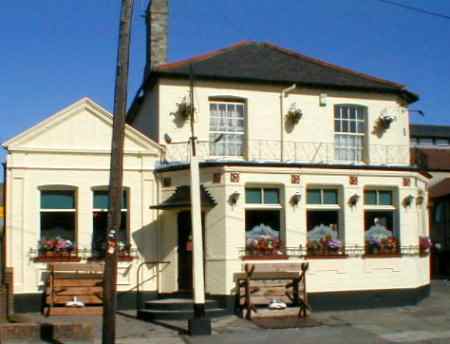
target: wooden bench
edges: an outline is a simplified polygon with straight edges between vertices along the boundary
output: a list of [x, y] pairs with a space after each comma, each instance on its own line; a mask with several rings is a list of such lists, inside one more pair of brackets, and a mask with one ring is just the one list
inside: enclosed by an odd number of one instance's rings
[[[268, 305], [272, 299], [280, 300], [289, 305], [299, 307], [298, 317], [307, 317], [307, 310], [311, 310], [307, 300], [306, 283], [306, 272], [308, 268], [308, 263], [296, 264], [298, 271], [283, 271], [275, 265], [267, 264], [245, 264], [244, 268], [244, 272], [234, 274], [234, 278], [236, 285], [237, 295], [237, 299], [241, 313], [247, 319], [251, 319], [252, 312], [257, 313], [257, 306]], [[289, 264], [292, 270], [293, 264]]]
[[[46, 316], [57, 315], [98, 315], [102, 314], [103, 308], [103, 274], [104, 268], [103, 264], [95, 263], [80, 264], [66, 263], [54, 263], [48, 265], [49, 274], [44, 293], [44, 301], [43, 312]], [[74, 298], [83, 303], [84, 307], [71, 307], [66, 305], [66, 303], [74, 300]]]

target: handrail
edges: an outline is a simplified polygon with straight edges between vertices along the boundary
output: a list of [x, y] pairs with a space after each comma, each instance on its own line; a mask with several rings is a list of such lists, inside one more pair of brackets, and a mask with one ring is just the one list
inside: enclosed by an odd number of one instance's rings
[[151, 261], [145, 261], [139, 264], [136, 274], [137, 274], [136, 283], [137, 283], [136, 288], [136, 309], [137, 311], [140, 307], [142, 302], [139, 301], [141, 301], [140, 280], [140, 274], [141, 270], [144, 265], [148, 265], [150, 264], [157, 265], [157, 269], [156, 276], [157, 280], [156, 281], [157, 289], [159, 289], [159, 264], [169, 264], [172, 262], [168, 261], [163, 261], [153, 260]]

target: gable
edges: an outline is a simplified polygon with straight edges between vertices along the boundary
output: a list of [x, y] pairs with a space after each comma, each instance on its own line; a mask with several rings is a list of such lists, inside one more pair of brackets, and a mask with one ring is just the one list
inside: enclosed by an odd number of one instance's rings
[[[105, 153], [110, 151], [112, 135], [112, 115], [88, 98], [84, 98], [66, 108], [12, 139], [2, 145], [9, 150], [48, 151], [93, 152]], [[133, 128], [127, 125], [125, 129], [125, 153], [138, 153], [146, 155], [159, 155], [161, 150], [160, 146]]]

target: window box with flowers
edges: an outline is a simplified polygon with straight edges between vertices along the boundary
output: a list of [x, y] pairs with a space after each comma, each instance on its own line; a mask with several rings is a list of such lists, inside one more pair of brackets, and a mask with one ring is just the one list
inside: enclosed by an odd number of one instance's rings
[[72, 241], [63, 239], [60, 237], [50, 240], [44, 239], [39, 242], [38, 256], [33, 261], [40, 262], [63, 261], [78, 261], [82, 260], [78, 256]]
[[38, 243], [38, 256], [33, 259], [37, 262], [60, 261], [79, 261], [80, 259], [77, 254], [76, 246], [74, 243], [76, 240], [76, 218], [77, 214], [76, 197], [76, 190], [71, 187], [61, 187], [56, 189], [52, 186], [44, 187], [40, 190], [40, 240]]
[[283, 245], [280, 232], [281, 222], [280, 190], [276, 188], [251, 187], [246, 189], [245, 199], [246, 203], [245, 219], [246, 227], [246, 235], [245, 250], [242, 259], [287, 259], [286, 251]]
[[430, 252], [432, 246], [432, 242], [428, 236], [423, 236], [419, 237], [419, 252], [420, 256], [427, 256], [431, 253]]
[[396, 227], [397, 207], [394, 201], [394, 194], [393, 190], [367, 189], [364, 193], [365, 221], [365, 257], [398, 257], [401, 255], [400, 248], [399, 235], [398, 231], [394, 229]]
[[334, 188], [309, 188], [307, 191], [307, 241], [306, 250], [307, 258], [341, 258], [346, 257], [345, 253], [343, 240], [344, 234], [342, 229], [339, 225], [340, 204], [339, 199], [339, 190]]
[[[107, 190], [99, 188], [101, 189], [93, 190], [93, 231], [91, 248], [92, 250], [92, 256], [89, 260], [100, 260], [104, 259], [106, 251], [106, 244], [105, 240], [108, 221], [108, 213], [110, 206], [109, 194]], [[124, 188], [121, 203], [121, 225], [117, 233], [117, 240], [118, 257], [119, 261], [130, 261], [134, 259], [129, 238], [129, 208], [128, 204], [129, 200], [129, 190]]]

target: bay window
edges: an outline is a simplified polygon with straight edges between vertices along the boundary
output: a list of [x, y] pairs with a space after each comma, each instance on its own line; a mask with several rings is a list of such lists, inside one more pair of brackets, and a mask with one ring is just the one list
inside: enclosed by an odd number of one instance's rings
[[283, 253], [283, 249], [281, 233], [281, 228], [282, 224], [281, 213], [282, 208], [280, 200], [280, 189], [274, 188], [248, 187], [245, 191], [245, 201], [246, 205], [245, 216], [246, 246], [246, 256], [282, 257]]
[[213, 156], [236, 157], [242, 157], [244, 153], [245, 121], [245, 103], [241, 102], [217, 102], [210, 102], [210, 132], [209, 136], [210, 146], [210, 155]]
[[[108, 213], [110, 206], [109, 192], [106, 190], [93, 190], [93, 231], [91, 247], [92, 245], [92, 256], [95, 258], [101, 258], [105, 256], [106, 244], [105, 240], [108, 221]], [[128, 255], [130, 250], [129, 239], [128, 220], [128, 192], [124, 189], [121, 204], [121, 224], [117, 235], [119, 254], [119, 256], [124, 255]]]
[[399, 254], [399, 234], [396, 228], [396, 209], [393, 197], [393, 190], [368, 189], [364, 193], [365, 229], [365, 247], [366, 255], [380, 255]]
[[342, 104], [344, 105], [335, 105], [334, 109], [335, 129], [335, 159], [341, 161], [358, 162], [364, 159], [365, 138], [367, 115], [367, 107], [358, 105]]
[[340, 225], [340, 211], [339, 190], [334, 188], [308, 188], [307, 193], [307, 256], [336, 256], [343, 255], [344, 251], [343, 238], [344, 240], [343, 230]]

